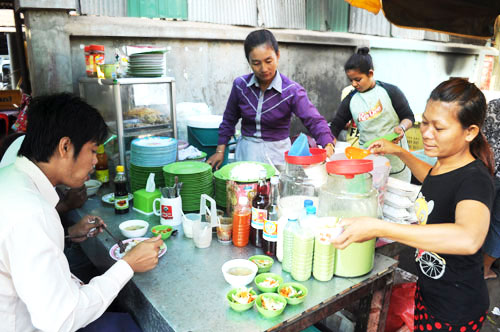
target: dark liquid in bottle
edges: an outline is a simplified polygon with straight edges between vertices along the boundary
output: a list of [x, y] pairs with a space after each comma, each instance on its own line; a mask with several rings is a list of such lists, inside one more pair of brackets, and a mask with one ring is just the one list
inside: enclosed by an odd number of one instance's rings
[[[115, 182], [115, 191], [114, 195], [115, 203], [115, 214], [124, 214], [129, 212], [128, 199], [128, 191], [126, 186], [126, 182]], [[116, 207], [116, 203], [120, 206], [125, 206], [126, 204], [126, 208], [120, 208], [120, 209]], [[120, 199], [121, 198], [125, 198], [125, 201], [121, 200]], [[116, 200], [119, 199], [117, 203]]]
[[[261, 179], [257, 188], [257, 194], [254, 198], [252, 202], [252, 207], [255, 208], [252, 211], [252, 223], [250, 231], [250, 243], [256, 247], [263, 248], [263, 223], [264, 219], [267, 219], [267, 209], [269, 205], [269, 188], [266, 181]], [[257, 225], [255, 222], [255, 209], [259, 209], [263, 213], [265, 214], [261, 220], [262, 224]]]
[[277, 242], [271, 242], [264, 239], [263, 242], [263, 249], [266, 255], [273, 257], [276, 256], [277, 244]]

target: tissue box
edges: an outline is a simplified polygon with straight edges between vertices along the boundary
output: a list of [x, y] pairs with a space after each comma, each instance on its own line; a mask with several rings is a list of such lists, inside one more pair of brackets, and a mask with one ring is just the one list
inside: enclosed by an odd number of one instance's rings
[[153, 203], [155, 199], [161, 197], [161, 193], [159, 188], [152, 192], [148, 192], [144, 189], [140, 189], [133, 193], [134, 197], [134, 204], [133, 209], [141, 213], [149, 215], [153, 214]]

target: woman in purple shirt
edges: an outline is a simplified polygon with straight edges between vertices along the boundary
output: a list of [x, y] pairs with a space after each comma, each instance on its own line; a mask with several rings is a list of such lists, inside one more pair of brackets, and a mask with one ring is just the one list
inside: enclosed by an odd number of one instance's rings
[[245, 55], [252, 69], [253, 73], [238, 77], [234, 80], [232, 88], [219, 130], [219, 137], [216, 152], [206, 162], [218, 169], [224, 158], [224, 152], [230, 139], [234, 135], [237, 122], [241, 119], [241, 136], [236, 146], [235, 160], [240, 161], [254, 161], [267, 162], [269, 158], [277, 165], [284, 164], [284, 152], [290, 149], [290, 144], [289, 132], [292, 113], [299, 117], [316, 140], [318, 144], [326, 148], [328, 156], [333, 154], [333, 148], [334, 138], [325, 119], [310, 101], [304, 88], [277, 71], [280, 54], [277, 42], [273, 34], [267, 30], [258, 30], [250, 33], [244, 43]]

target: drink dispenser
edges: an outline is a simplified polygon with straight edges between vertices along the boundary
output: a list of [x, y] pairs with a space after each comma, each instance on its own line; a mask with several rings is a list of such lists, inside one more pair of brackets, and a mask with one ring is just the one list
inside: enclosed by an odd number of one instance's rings
[[[337, 160], [326, 163], [326, 169], [328, 173], [328, 179], [326, 184], [322, 186], [319, 195], [319, 206], [318, 217], [332, 217], [345, 218], [365, 216], [377, 218], [378, 204], [377, 191], [373, 188], [372, 181], [372, 176], [369, 172], [373, 169], [373, 160]], [[336, 250], [335, 257], [335, 265], [334, 274], [343, 277], [354, 277], [363, 275], [371, 271], [373, 267], [375, 247], [375, 239], [360, 243], [353, 243], [343, 250]]]
[[280, 193], [278, 214], [280, 218], [278, 222], [277, 259], [282, 262], [283, 254], [283, 229], [288, 219], [291, 215], [300, 216], [304, 205], [304, 201], [308, 199], [313, 201], [314, 206], [318, 206], [319, 201], [318, 197], [321, 186], [326, 183], [328, 176], [326, 170], [326, 150], [318, 148], [310, 148], [311, 156], [290, 156], [285, 151], [285, 170], [280, 173]]
[[281, 214], [291, 210], [299, 214], [303, 208], [304, 200], [311, 199], [317, 208], [318, 202], [319, 191], [321, 187], [327, 180], [328, 176], [326, 170], [326, 150], [317, 148], [310, 148], [311, 156], [290, 156], [285, 151], [285, 169], [280, 176], [280, 208]]

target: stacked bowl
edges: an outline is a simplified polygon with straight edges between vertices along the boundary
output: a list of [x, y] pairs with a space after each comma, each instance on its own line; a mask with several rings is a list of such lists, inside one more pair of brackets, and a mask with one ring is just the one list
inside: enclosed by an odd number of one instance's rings
[[206, 163], [197, 161], [185, 161], [172, 163], [163, 167], [163, 174], [165, 181], [165, 186], [173, 186], [175, 182], [175, 176], [178, 176], [178, 181], [183, 183], [181, 190], [182, 206], [184, 212], [198, 211], [200, 207], [200, 197], [202, 194], [213, 195], [213, 178], [212, 169], [210, 165]]
[[314, 250], [314, 254], [313, 275], [316, 280], [323, 281], [328, 281], [332, 279], [334, 272], [334, 267], [335, 249], [330, 243], [323, 241], [317, 236], [315, 240]]
[[130, 180], [132, 192], [144, 188], [150, 173], [155, 173], [155, 183], [157, 187], [163, 187], [165, 184], [162, 169], [163, 166], [170, 163], [175, 162], [177, 155], [177, 142], [174, 138], [153, 136], [153, 137], [136, 138], [131, 143], [130, 170]]

